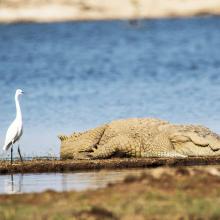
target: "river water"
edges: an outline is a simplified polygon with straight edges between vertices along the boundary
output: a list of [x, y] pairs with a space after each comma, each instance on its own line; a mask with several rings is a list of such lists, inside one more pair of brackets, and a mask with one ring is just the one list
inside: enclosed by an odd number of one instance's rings
[[144, 169], [126, 169], [122, 170], [114, 170], [92, 171], [86, 172], [64, 173], [50, 173], [32, 174], [28, 174], [0, 175], [0, 194], [13, 194], [35, 192], [41, 192], [47, 190], [54, 190], [59, 192], [72, 190], [79, 191], [90, 189], [95, 189], [102, 188], [106, 186], [110, 183], [116, 183], [120, 182], [128, 175], [140, 175]]
[[[209, 127], [216, 132], [220, 132], [220, 17], [198, 17], [183, 19], [147, 20], [142, 21], [139, 27], [129, 26], [127, 21], [72, 22], [66, 23], [40, 24], [0, 24], [0, 142], [3, 146], [5, 133], [15, 114], [14, 95], [16, 88], [21, 88], [26, 92], [21, 101], [24, 123], [24, 133], [21, 143], [21, 152], [26, 156], [42, 156], [46, 155], [59, 156], [59, 142], [56, 134], [85, 130], [116, 119], [132, 117], [154, 117], [164, 119], [176, 123], [191, 123], [202, 124]], [[1, 157], [8, 156], [0, 150]]]

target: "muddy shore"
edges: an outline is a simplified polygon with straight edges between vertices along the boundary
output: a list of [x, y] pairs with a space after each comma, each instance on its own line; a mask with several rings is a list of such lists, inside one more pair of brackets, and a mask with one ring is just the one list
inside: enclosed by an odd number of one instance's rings
[[49, 0], [45, 1], [39, 0], [5, 0], [0, 2], [0, 23], [25, 22], [56, 22], [82, 20], [95, 20], [118, 19], [133, 19], [156, 18], [179, 17], [183, 17], [203, 15], [220, 15], [220, 4], [219, 0], [178, 0], [122, 0], [114, 1], [92, 0]]
[[59, 193], [52, 190], [41, 193], [34, 193], [18, 195], [0, 195], [0, 215], [2, 220], [13, 219], [19, 220], [28, 219], [101, 219], [127, 219], [125, 220], [137, 219], [220, 219], [220, 199], [220, 172], [219, 168], [191, 168], [180, 167], [178, 168], [169, 168], [149, 169], [138, 176], [127, 176], [122, 183], [110, 185], [104, 189], [94, 190], [89, 190], [82, 192], [75, 192], [75, 191]]
[[53, 172], [63, 172], [83, 170], [92, 170], [107, 169], [138, 168], [142, 168], [146, 167], [153, 168], [151, 167], [169, 166], [174, 167], [178, 166], [213, 165], [220, 165], [220, 157], [193, 157], [189, 158], [174, 159], [164, 158], [117, 158], [101, 160], [36, 160], [38, 159], [28, 161], [24, 161], [23, 164], [19, 161], [14, 161], [12, 166], [9, 161], [0, 161], [0, 174], [15, 173], [30, 173]]

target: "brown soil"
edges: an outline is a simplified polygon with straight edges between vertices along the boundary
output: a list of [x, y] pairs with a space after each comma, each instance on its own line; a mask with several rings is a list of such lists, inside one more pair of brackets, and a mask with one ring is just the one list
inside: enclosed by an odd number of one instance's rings
[[18, 173], [23, 172], [23, 173], [48, 172], [61, 172], [83, 170], [103, 169], [130, 168], [141, 168], [148, 167], [171, 166], [173, 167], [178, 166], [182, 166], [205, 165], [216, 165], [220, 164], [220, 157], [191, 157], [189, 158], [179, 159], [157, 158], [119, 158], [100, 160], [40, 160], [34, 159], [36, 160], [25, 161], [22, 163], [19, 161], [15, 161], [12, 166], [9, 161], [0, 161], [0, 174], [14, 173]]
[[219, 199], [220, 193], [220, 170], [217, 168], [198, 168], [180, 167], [178, 168], [169, 168], [149, 169], [138, 176], [128, 176], [122, 183], [110, 185], [106, 188], [92, 191], [76, 192], [67, 192], [59, 193], [52, 191], [48, 191], [37, 194], [36, 193], [17, 195], [0, 195], [0, 215], [2, 220], [13, 219], [19, 220], [22, 219], [83, 219], [125, 219], [129, 220], [134, 219], [214, 219], [220, 219]]

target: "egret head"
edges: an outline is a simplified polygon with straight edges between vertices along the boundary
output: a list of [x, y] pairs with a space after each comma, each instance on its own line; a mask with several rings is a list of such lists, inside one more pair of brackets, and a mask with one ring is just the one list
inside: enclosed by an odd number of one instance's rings
[[24, 93], [23, 90], [19, 89], [17, 89], [16, 92], [16, 96], [22, 95]]

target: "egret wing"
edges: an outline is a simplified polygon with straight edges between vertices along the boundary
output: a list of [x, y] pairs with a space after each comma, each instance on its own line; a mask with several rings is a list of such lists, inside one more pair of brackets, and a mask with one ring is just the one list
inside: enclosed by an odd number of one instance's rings
[[8, 150], [16, 138], [18, 131], [15, 119], [9, 127], [6, 134], [5, 143], [3, 149], [4, 150]]

